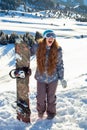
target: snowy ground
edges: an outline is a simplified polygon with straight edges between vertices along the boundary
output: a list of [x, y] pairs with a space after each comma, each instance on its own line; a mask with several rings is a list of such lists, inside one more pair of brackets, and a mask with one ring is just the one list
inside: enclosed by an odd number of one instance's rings
[[[68, 19], [50, 19], [48, 18], [44, 19], [29, 17], [24, 17], [18, 16], [13, 18], [10, 16], [0, 16], [0, 30], [2, 30], [9, 34], [13, 31], [15, 31], [18, 33], [24, 33], [27, 31], [33, 34], [37, 31], [43, 32], [46, 29], [53, 29], [57, 35], [57, 39], [60, 45], [62, 46], [63, 50], [63, 54], [65, 70], [65, 79], [66, 79], [68, 83], [68, 87], [64, 90], [59, 82], [58, 88], [56, 93], [57, 97], [57, 114], [55, 118], [51, 121], [45, 120], [29, 124], [23, 123], [22, 121], [18, 121], [16, 118], [16, 111], [15, 109], [16, 105], [15, 100], [16, 102], [16, 80], [11, 79], [8, 74], [11, 69], [16, 67], [15, 66], [15, 58], [14, 45], [9, 44], [4, 46], [0, 45], [0, 130], [87, 130], [87, 59], [87, 23], [76, 22], [76, 21]], [[36, 82], [34, 78], [35, 68], [35, 58], [31, 58], [31, 63], [32, 75], [30, 78], [30, 99], [31, 117], [31, 121], [33, 121], [35, 117], [33, 116], [37, 114], [36, 107]], [[84, 38], [79, 37], [84, 34]]]

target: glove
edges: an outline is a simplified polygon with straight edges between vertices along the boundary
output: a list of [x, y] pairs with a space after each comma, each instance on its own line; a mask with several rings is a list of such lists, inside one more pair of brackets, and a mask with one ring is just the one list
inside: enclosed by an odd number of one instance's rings
[[63, 79], [62, 78], [61, 83], [62, 87], [65, 88], [67, 87], [67, 81]]

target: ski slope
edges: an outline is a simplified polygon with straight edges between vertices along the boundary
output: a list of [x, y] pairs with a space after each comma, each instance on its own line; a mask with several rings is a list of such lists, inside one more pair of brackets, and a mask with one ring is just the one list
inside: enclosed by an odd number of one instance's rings
[[[18, 121], [16, 118], [16, 80], [9, 77], [9, 71], [14, 68], [15, 68], [15, 55], [14, 46], [13, 44], [9, 44], [4, 46], [0, 45], [0, 130], [87, 130], [87, 23], [83, 23], [74, 21], [75, 20], [66, 19], [46, 18], [42, 19], [38, 17], [32, 17], [32, 15], [28, 16], [29, 17], [23, 16], [23, 17], [19, 15], [13, 18], [10, 16], [0, 16], [0, 30], [2, 30], [9, 34], [14, 31], [20, 34], [22, 34], [26, 32], [29, 32], [34, 35], [36, 31], [38, 31], [42, 32], [46, 29], [53, 29], [57, 35], [57, 39], [59, 43], [60, 46], [62, 46], [63, 50], [64, 65], [65, 71], [65, 78], [67, 81], [68, 85], [66, 89], [63, 89], [59, 81], [58, 87], [56, 93], [57, 99], [56, 104], [57, 102], [57, 113], [56, 117], [52, 120], [50, 121], [46, 120], [35, 122], [35, 115], [37, 115], [36, 104], [36, 81], [34, 78], [35, 71], [36, 67], [36, 61], [35, 57], [31, 57], [31, 63], [30, 65], [32, 70], [32, 74], [30, 78], [30, 82], [29, 84], [30, 88], [30, 92], [29, 99], [30, 97], [31, 119], [31, 123], [27, 124], [21, 121]], [[83, 39], [80, 35], [84, 35]]]

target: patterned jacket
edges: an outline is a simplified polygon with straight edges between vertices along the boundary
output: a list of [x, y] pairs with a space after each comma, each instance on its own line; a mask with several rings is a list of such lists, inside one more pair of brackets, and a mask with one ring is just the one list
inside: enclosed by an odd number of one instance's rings
[[[64, 68], [62, 56], [62, 49], [60, 46], [58, 49], [58, 58], [56, 67], [54, 72], [51, 76], [47, 74], [46, 70], [43, 74], [40, 74], [39, 70], [37, 69], [39, 68], [36, 69], [35, 78], [37, 80], [40, 82], [50, 83], [51, 82], [61, 80], [64, 78]], [[31, 55], [35, 54], [35, 53], [37, 50], [38, 44], [34, 45], [31, 49]], [[47, 49], [46, 58], [46, 62], [47, 60], [50, 48], [49, 47], [45, 49]]]

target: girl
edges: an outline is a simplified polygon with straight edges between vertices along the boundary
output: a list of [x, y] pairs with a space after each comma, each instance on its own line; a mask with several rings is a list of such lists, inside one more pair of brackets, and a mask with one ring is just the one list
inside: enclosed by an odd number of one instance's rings
[[47, 114], [47, 119], [51, 119], [55, 117], [56, 113], [56, 95], [55, 95], [58, 83], [58, 80], [62, 80], [60, 81], [62, 82], [64, 87], [66, 87], [66, 82], [67, 81], [63, 80], [64, 76], [64, 69], [62, 55], [62, 48], [59, 46], [57, 40], [56, 42], [56, 37], [55, 33], [51, 30], [46, 30], [43, 34], [43, 39], [40, 39], [36, 45], [37, 50], [34, 46], [34, 50], [36, 50], [37, 65], [35, 76], [35, 78], [37, 81], [37, 107], [38, 115], [41, 119], [43, 116], [45, 111]]

